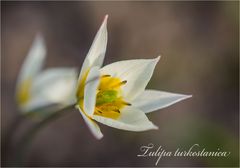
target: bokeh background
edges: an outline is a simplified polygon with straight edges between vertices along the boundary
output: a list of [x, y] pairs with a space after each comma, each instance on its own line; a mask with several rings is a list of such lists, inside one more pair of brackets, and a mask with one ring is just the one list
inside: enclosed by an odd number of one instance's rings
[[[173, 151], [178, 148], [187, 149], [197, 143], [209, 151], [216, 151], [218, 147], [223, 151], [231, 151], [230, 156], [226, 158], [166, 157], [161, 159], [158, 166], [238, 166], [239, 132], [239, 2], [166, 2], [162, 1], [158, 2], [5, 2], [1, 2], [1, 118], [1, 160], [2, 166], [140, 166], [154, 166], [156, 158], [138, 158], [140, 146], [152, 143], [157, 147], [162, 146], [165, 150]], [[161, 59], [147, 88], [194, 95], [191, 99], [186, 100], [164, 109], [149, 114], [148, 116], [155, 124], [159, 126], [159, 130], [138, 133], [118, 130], [100, 124], [104, 136], [103, 140], [98, 141], [92, 136], [77, 110], [69, 110], [67, 114], [53, 121], [40, 130], [32, 140], [26, 149], [26, 154], [20, 162], [16, 160], [15, 155], [20, 140], [26, 132], [39, 121], [21, 116], [14, 99], [16, 80], [23, 61], [36, 34], [41, 31], [47, 43], [48, 53], [45, 68], [67, 66], [80, 68], [96, 33], [102, 21], [105, 14], [109, 14], [108, 27], [109, 38], [105, 64], [126, 59], [151, 58], [162, 55]]]

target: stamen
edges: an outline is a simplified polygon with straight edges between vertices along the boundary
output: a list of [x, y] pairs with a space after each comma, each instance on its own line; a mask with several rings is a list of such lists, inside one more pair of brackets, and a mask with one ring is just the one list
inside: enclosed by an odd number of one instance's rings
[[96, 111], [100, 113], [100, 114], [104, 113], [97, 107], [96, 106]]
[[124, 102], [123, 100], [122, 104], [129, 106], [133, 105], [127, 102]]
[[102, 111], [98, 110], [96, 111], [102, 114]]
[[121, 85], [123, 85], [127, 83], [127, 80], [125, 80], [121, 82]]
[[120, 113], [120, 110], [116, 109], [118, 110], [112, 110], [115, 112]]
[[103, 78], [110, 77], [112, 76], [110, 75], [102, 75], [101, 77]]
[[125, 79], [124, 81], [120, 81], [122, 82], [116, 84], [110, 87], [112, 87], [113, 88], [121, 86], [126, 84], [127, 82]]

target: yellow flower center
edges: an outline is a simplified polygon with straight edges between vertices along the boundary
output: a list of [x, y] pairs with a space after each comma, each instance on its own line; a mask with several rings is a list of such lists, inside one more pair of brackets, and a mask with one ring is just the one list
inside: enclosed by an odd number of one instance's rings
[[27, 102], [30, 98], [30, 90], [29, 92], [31, 85], [31, 81], [30, 79], [28, 80], [23, 81], [20, 85], [19, 90], [17, 94], [17, 100], [20, 105], [22, 105], [26, 103], [27, 103]]
[[[96, 101], [95, 109], [94, 110], [94, 114], [97, 115], [109, 118], [116, 119], [120, 116], [120, 110], [125, 106], [130, 105], [132, 105], [123, 100], [121, 87], [127, 83], [127, 81], [122, 81], [118, 78], [116, 77], [112, 77], [109, 75], [102, 75], [100, 79], [100, 82], [97, 90]], [[83, 111], [84, 112], [83, 106], [84, 98], [84, 92], [86, 79], [89, 71], [87, 71], [87, 72], [83, 77], [79, 85], [78, 92], [77, 90], [78, 103], [80, 107]]]
[[120, 116], [120, 109], [127, 105], [131, 105], [129, 103], [125, 102], [123, 98], [122, 97], [122, 93], [121, 86], [122, 86], [128, 82], [126, 81], [122, 81], [118, 78], [116, 77], [112, 77], [109, 75], [103, 75], [102, 77], [101, 75], [100, 83], [98, 87], [96, 99], [96, 104], [94, 114], [97, 115], [109, 118], [116, 119]]

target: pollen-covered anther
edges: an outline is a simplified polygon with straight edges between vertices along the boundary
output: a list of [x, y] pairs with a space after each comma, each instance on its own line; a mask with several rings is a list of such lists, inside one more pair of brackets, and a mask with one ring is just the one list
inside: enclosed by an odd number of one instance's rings
[[102, 111], [97, 108], [96, 107], [96, 111], [101, 114], [104, 113]]
[[123, 85], [127, 83], [127, 80], [125, 80], [121, 82], [121, 85]]
[[118, 109], [116, 110], [112, 110], [115, 112], [120, 113], [120, 110]]
[[127, 82], [127, 80], [123, 80], [125, 81], [122, 81], [112, 86], [112, 88], [119, 87], [126, 84]]
[[103, 75], [100, 77], [104, 78], [111, 77], [111, 75]]
[[133, 105], [132, 104], [127, 102], [122, 102], [122, 104], [129, 106]]

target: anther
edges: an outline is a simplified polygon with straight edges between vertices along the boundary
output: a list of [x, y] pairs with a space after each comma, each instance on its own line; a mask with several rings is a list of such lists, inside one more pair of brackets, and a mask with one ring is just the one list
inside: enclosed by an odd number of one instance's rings
[[123, 85], [127, 83], [127, 80], [125, 80], [121, 82], [121, 85]]
[[121, 86], [126, 84], [128, 82], [125, 80], [123, 81], [122, 81], [110, 87], [112, 87], [113, 88]]
[[120, 113], [120, 110], [116, 109], [118, 110], [112, 110], [115, 112]]
[[102, 111], [98, 110], [96, 111], [99, 112], [101, 115], [102, 113]]
[[133, 105], [127, 102], [122, 102], [124, 105], [130, 106]]
[[101, 77], [103, 78], [110, 77], [112, 76], [110, 75], [102, 75]]

